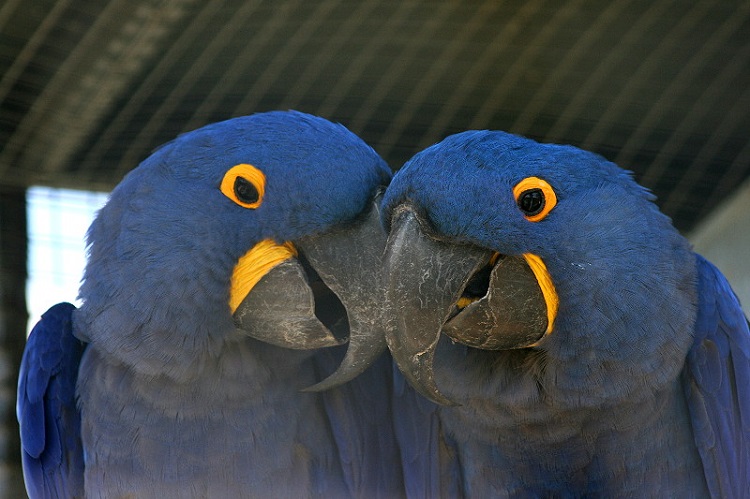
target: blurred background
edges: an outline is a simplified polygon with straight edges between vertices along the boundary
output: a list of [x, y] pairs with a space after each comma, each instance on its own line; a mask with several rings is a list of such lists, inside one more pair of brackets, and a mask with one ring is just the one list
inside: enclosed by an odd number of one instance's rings
[[157, 146], [186, 131], [230, 117], [275, 109], [298, 109], [343, 123], [373, 146], [396, 169], [418, 151], [452, 133], [477, 128], [503, 129], [543, 141], [573, 144], [596, 152], [634, 172], [638, 181], [653, 190], [661, 208], [687, 237], [727, 274], [744, 303], [750, 303], [750, 183], [750, 3], [746, 0], [493, 0], [358, 0], [1, 0], [0, 5], [0, 409], [1, 489], [7, 497], [22, 497], [15, 405], [15, 385], [30, 312], [32, 323], [53, 302], [74, 300], [84, 260], [83, 234], [94, 213], [114, 185]]

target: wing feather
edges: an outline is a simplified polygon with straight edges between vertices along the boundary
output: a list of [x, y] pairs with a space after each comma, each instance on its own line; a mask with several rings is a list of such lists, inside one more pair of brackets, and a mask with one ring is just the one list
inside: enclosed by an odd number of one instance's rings
[[683, 379], [696, 443], [701, 457], [708, 486], [712, 497], [744, 497], [750, 487], [750, 334], [747, 320], [734, 293], [726, 279], [710, 262], [699, 256], [697, 261], [699, 278], [698, 291], [699, 300], [694, 343], [688, 355]]
[[85, 346], [72, 334], [72, 313], [75, 307], [68, 303], [61, 303], [50, 308], [32, 330], [26, 345], [20, 369], [17, 404], [17, 415], [20, 427], [22, 451], [22, 461], [27, 492], [31, 498], [70, 497], [81, 497], [83, 492], [83, 455], [80, 437], [80, 415], [76, 405], [75, 394], [79, 363]]

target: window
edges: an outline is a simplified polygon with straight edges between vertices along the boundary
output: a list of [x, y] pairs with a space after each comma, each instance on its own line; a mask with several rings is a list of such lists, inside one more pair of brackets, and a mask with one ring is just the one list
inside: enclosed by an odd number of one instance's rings
[[97, 211], [106, 202], [107, 194], [83, 191], [37, 187], [32, 187], [27, 192], [28, 242], [28, 278], [26, 291], [27, 305], [29, 312], [29, 330], [50, 306], [63, 301], [79, 304], [77, 300], [78, 290], [86, 261], [85, 234]]

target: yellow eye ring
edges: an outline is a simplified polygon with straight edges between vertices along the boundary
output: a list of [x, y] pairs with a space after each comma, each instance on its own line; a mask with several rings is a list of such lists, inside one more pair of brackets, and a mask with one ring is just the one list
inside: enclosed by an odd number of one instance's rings
[[265, 176], [263, 172], [254, 166], [249, 164], [238, 164], [229, 169], [224, 176], [221, 183], [220, 189], [223, 194], [240, 206], [250, 209], [256, 209], [262, 204], [265, 185]]
[[520, 181], [513, 189], [514, 198], [519, 208], [523, 213], [525, 218], [532, 222], [537, 222], [545, 218], [557, 203], [557, 198], [554, 190], [549, 183], [544, 180], [537, 177], [529, 177]]

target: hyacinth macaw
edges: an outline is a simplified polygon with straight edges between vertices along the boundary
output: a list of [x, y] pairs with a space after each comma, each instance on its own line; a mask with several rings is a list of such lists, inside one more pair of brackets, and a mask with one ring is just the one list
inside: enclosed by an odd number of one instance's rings
[[26, 484], [30, 497], [363, 497], [400, 495], [402, 488], [398, 451], [389, 420], [388, 388], [392, 369], [389, 358], [382, 357], [355, 381], [324, 393], [302, 392], [333, 371], [347, 346], [327, 349], [347, 341], [361, 363], [347, 361], [323, 388], [359, 375], [386, 343], [369, 311], [381, 298], [376, 285], [385, 238], [375, 200], [390, 178], [390, 169], [372, 149], [342, 126], [299, 112], [270, 112], [232, 119], [187, 133], [157, 150], [117, 186], [88, 231], [89, 256], [80, 292], [81, 308], [64, 303], [51, 308], [31, 332], [20, 372], [18, 407]]
[[750, 338], [747, 321], [727, 281], [713, 265], [697, 254], [657, 208], [652, 195], [633, 180], [631, 174], [599, 156], [570, 146], [543, 144], [504, 132], [470, 131], [454, 135], [416, 155], [395, 174], [383, 200], [383, 219], [390, 231], [385, 257], [387, 343], [405, 377], [426, 399], [398, 379], [394, 410], [407, 484], [411, 496], [534, 497], [746, 497], [750, 487]]

